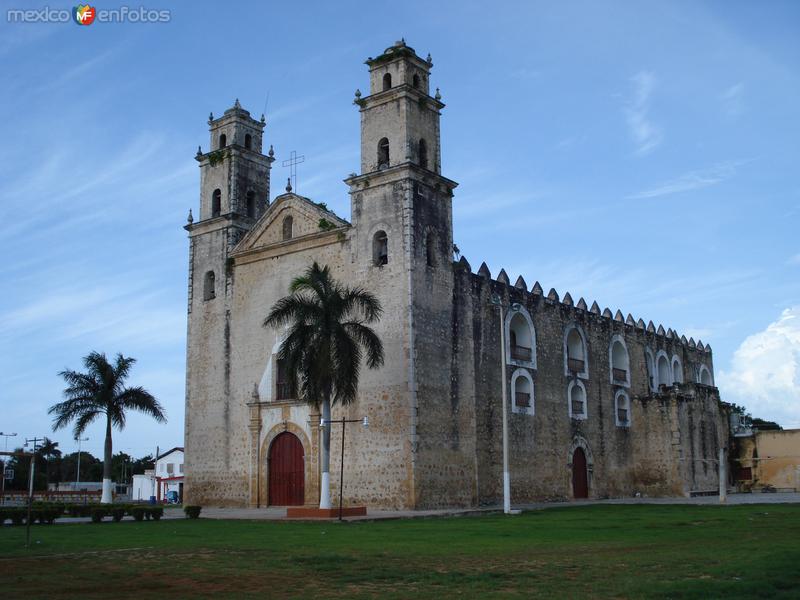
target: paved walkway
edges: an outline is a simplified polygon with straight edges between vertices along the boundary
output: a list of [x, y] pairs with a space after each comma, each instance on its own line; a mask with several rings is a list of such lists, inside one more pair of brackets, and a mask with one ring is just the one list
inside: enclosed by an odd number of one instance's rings
[[[558, 507], [575, 507], [591, 505], [679, 504], [692, 505], [719, 505], [719, 498], [715, 496], [703, 496], [692, 498], [637, 498], [540, 503], [517, 505], [512, 507], [523, 511], [536, 510]], [[347, 521], [456, 516], [495, 513], [502, 511], [502, 507], [498, 505], [478, 508], [409, 511], [375, 510], [369, 509], [366, 517], [348, 517]], [[224, 508], [204, 507], [201, 516], [205, 518], [218, 519], [269, 520], [299, 520], [297, 519], [286, 519], [286, 509], [277, 507], [261, 508]], [[773, 503], [800, 503], [800, 493], [754, 493], [750, 494], [729, 494], [727, 505]]]
[[[668, 505], [672, 504], [693, 505], [720, 505], [717, 495], [691, 498], [636, 498], [539, 503], [514, 505], [513, 508], [523, 511], [541, 510], [551, 508], [577, 507], [591, 505], [624, 505], [653, 504]], [[345, 518], [349, 521], [355, 521], [477, 515], [501, 512], [502, 507], [498, 505], [477, 508], [428, 510], [413, 511], [409, 510], [386, 510], [368, 509], [367, 516]], [[222, 520], [283, 520], [287, 521], [318, 520], [322, 519], [286, 519], [286, 508], [273, 507], [263, 508], [237, 508], [203, 507], [201, 517]], [[750, 494], [729, 494], [727, 505], [794, 503], [800, 505], [800, 493], [754, 493]], [[185, 519], [183, 509], [166, 507], [162, 520]], [[90, 518], [76, 518], [67, 517], [58, 519], [56, 523], [82, 523], [91, 522]], [[129, 515], [124, 520], [134, 520]], [[103, 521], [111, 521], [108, 517]]]

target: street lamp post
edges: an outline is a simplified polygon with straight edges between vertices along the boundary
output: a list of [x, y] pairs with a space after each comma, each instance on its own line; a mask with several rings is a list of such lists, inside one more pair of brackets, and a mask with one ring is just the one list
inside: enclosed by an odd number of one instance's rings
[[320, 427], [322, 428], [334, 424], [342, 424], [342, 430], [341, 452], [340, 467], [340, 487], [339, 510], [338, 520], [343, 521], [343, 489], [344, 485], [343, 478], [344, 454], [345, 433], [346, 423], [362, 423], [363, 427], [367, 428], [369, 425], [368, 417], [366, 416], [361, 419], [354, 419], [348, 420], [343, 417], [339, 420], [326, 420], [323, 418], [320, 419]]
[[[4, 455], [3, 462], [3, 467], [2, 472], [0, 475], [2, 478], [2, 492], [0, 492], [0, 504], [4, 504], [5, 494], [5, 476], [7, 460]], [[5, 442], [4, 451], [7, 452], [7, 445], [9, 437], [15, 437], [19, 434], [15, 433], [8, 433], [0, 432], [0, 436], [5, 437]]]
[[81, 438], [77, 437], [73, 439], [78, 442], [78, 452], [77, 467], [76, 480], [75, 491], [78, 491], [80, 479], [80, 470], [81, 448], [81, 442], [90, 440], [87, 438]]
[[[511, 507], [508, 441], [508, 423], [507, 406], [508, 402], [507, 391], [506, 356], [505, 330], [503, 306], [501, 297], [497, 294], [492, 294], [490, 304], [498, 307], [500, 318], [500, 343], [501, 365], [502, 397], [503, 472], [503, 509], [505, 514], [516, 514], [520, 511], [512, 511]], [[514, 302], [510, 307], [511, 312], [516, 312], [520, 310], [522, 306]]]

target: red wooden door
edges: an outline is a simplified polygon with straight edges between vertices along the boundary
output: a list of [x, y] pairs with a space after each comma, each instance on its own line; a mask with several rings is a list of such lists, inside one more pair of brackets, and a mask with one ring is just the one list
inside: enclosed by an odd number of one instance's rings
[[577, 499], [580, 498], [588, 498], [588, 482], [586, 457], [582, 448], [576, 448], [573, 455], [572, 466], [573, 497]]
[[273, 441], [270, 448], [268, 461], [269, 492], [269, 504], [281, 506], [304, 504], [304, 455], [302, 445], [298, 438], [290, 432], [284, 432], [277, 436]]

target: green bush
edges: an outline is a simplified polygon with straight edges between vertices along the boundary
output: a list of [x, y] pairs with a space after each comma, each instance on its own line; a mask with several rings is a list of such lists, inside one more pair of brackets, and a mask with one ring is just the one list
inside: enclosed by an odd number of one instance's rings
[[146, 510], [144, 507], [133, 507], [131, 510], [131, 514], [136, 521], [141, 521], [144, 519]]
[[114, 522], [118, 522], [122, 520], [126, 513], [126, 509], [124, 506], [122, 506], [111, 508], [111, 514]]
[[71, 504], [66, 506], [66, 510], [70, 517], [87, 517], [91, 515], [92, 505], [86, 504]]
[[9, 511], [9, 516], [12, 522], [12, 525], [22, 525], [26, 518], [27, 509], [13, 509]]
[[187, 518], [194, 519], [198, 519], [201, 512], [201, 506], [190, 505], [184, 507], [184, 512]]
[[91, 510], [91, 518], [92, 522], [96, 523], [100, 523], [107, 514], [107, 510], [102, 507], [93, 507]]
[[163, 507], [154, 507], [149, 510], [150, 517], [154, 520], [158, 521], [163, 515], [164, 511]]

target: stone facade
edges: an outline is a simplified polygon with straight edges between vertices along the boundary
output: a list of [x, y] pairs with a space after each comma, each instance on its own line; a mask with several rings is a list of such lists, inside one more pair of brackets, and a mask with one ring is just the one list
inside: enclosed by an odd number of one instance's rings
[[[711, 349], [639, 320], [549, 292], [546, 297], [537, 282], [529, 291], [521, 276], [513, 286], [504, 271], [494, 280], [484, 264], [475, 274], [465, 259], [453, 261], [452, 199], [456, 183], [441, 175], [439, 120], [444, 105], [438, 92], [430, 96], [431, 58], [423, 59], [401, 41], [369, 61], [370, 95], [354, 98], [361, 114], [361, 174], [350, 175], [351, 223], [290, 189], [269, 202], [270, 168], [274, 152], [262, 153], [264, 120], [256, 121], [237, 104], [219, 119], [209, 118], [212, 151], [196, 155], [201, 169], [200, 216], [186, 226], [190, 239], [186, 420], [186, 503], [207, 505], [262, 506], [270, 504], [271, 442], [284, 431], [296, 436], [302, 446], [304, 503], [314, 505], [319, 499], [319, 416], [314, 406], [283, 396], [276, 355], [283, 333], [261, 326], [272, 305], [288, 293], [289, 282], [315, 261], [328, 266], [337, 280], [372, 291], [384, 306], [384, 316], [375, 328], [384, 343], [386, 362], [380, 370], [363, 369], [357, 402], [347, 407], [333, 407], [333, 420], [369, 418], [369, 428], [349, 426], [346, 437], [344, 474], [346, 502], [385, 508], [425, 508], [495, 504], [502, 498], [502, 385], [500, 308], [491, 299], [503, 306], [512, 491], [514, 502], [571, 498], [575, 492], [574, 473], [585, 479], [588, 496], [680, 495], [717, 488], [716, 458], [719, 447], [728, 445], [727, 418], [714, 386]], [[332, 426], [332, 497], [338, 496], [341, 426]], [[573, 465], [585, 456], [585, 469]]]

